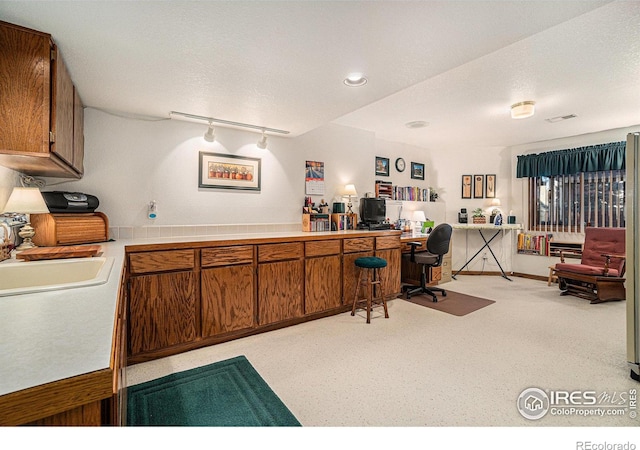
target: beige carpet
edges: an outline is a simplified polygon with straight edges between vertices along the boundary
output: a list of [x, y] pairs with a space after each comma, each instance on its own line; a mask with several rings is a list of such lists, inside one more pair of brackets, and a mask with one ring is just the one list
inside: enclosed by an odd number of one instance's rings
[[399, 297], [406, 301], [429, 308], [451, 314], [457, 316], [464, 316], [494, 303], [495, 301], [455, 292], [451, 291], [447, 291], [447, 295], [443, 296], [439, 293], [437, 293], [438, 302], [433, 302], [431, 296], [426, 294], [418, 295], [413, 295], [409, 300], [403, 297]]

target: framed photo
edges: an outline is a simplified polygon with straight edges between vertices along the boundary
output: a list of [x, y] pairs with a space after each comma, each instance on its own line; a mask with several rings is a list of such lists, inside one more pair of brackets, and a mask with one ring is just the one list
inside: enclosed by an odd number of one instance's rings
[[424, 180], [424, 164], [415, 162], [411, 162], [411, 178], [414, 179]]
[[251, 190], [260, 191], [261, 181], [261, 159], [233, 155], [199, 152], [199, 188], [205, 188], [228, 189], [241, 190]]
[[483, 198], [484, 192], [484, 176], [482, 175], [474, 175], [474, 198]]
[[378, 176], [389, 176], [390, 172], [389, 165], [389, 158], [379, 157], [376, 156], [375, 167], [375, 175]]
[[496, 186], [496, 175], [494, 174], [489, 174], [485, 175], [485, 197], [488, 198], [495, 198]]
[[473, 179], [472, 175], [462, 175], [462, 199], [471, 199], [472, 197], [472, 179]]

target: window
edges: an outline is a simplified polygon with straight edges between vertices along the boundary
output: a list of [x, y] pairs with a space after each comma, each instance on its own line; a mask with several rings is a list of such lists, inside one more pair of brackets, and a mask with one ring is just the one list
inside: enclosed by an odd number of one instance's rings
[[625, 181], [626, 177], [625, 160], [625, 142], [610, 143], [564, 150], [558, 150], [539, 154], [519, 155], [517, 165], [517, 178], [528, 178], [528, 226], [530, 230], [565, 232], [583, 232], [585, 227], [625, 227]]
[[625, 178], [626, 170], [615, 170], [583, 173], [572, 175], [542, 176], [529, 178], [529, 230], [571, 232], [581, 232], [585, 226], [602, 227], [625, 227]]

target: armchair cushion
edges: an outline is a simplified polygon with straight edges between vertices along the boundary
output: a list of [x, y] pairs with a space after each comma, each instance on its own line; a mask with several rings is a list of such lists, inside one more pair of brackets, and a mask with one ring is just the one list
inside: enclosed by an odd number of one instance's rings
[[557, 263], [555, 267], [555, 271], [561, 271], [574, 273], [579, 274], [597, 276], [603, 276], [618, 277], [619, 273], [617, 269], [610, 268], [605, 276], [604, 269], [604, 258], [600, 258], [602, 259], [602, 265], [596, 266], [580, 264], [562, 263]]

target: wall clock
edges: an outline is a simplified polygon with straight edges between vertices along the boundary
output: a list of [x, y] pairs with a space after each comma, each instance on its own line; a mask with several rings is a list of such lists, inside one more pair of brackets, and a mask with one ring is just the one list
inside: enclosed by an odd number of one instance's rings
[[402, 172], [405, 170], [406, 164], [403, 158], [397, 158], [395, 162], [395, 166], [397, 170], [397, 171]]

